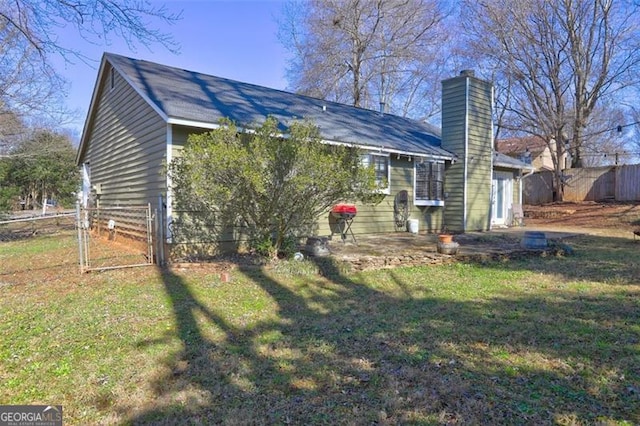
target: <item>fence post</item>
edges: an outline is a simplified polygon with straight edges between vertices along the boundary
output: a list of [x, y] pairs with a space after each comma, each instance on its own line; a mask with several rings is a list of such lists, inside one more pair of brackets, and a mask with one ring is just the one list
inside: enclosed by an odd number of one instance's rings
[[82, 232], [82, 222], [80, 206], [80, 202], [76, 200], [76, 225], [78, 236], [78, 243], [79, 261], [80, 273], [82, 274], [84, 271], [83, 265], [84, 259], [83, 251]]
[[147, 259], [148, 263], [152, 264], [154, 263], [153, 230], [153, 220], [151, 208], [151, 203], [148, 203], [146, 213], [147, 238]]
[[165, 262], [164, 243], [164, 203], [162, 193], [158, 197], [158, 206], [156, 218], [156, 231], [155, 233], [158, 244], [157, 250], [158, 260], [158, 265], [164, 266]]

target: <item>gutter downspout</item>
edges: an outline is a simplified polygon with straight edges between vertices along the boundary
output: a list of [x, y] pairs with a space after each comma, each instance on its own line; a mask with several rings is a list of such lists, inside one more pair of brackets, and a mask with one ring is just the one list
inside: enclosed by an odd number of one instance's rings
[[522, 196], [523, 190], [523, 180], [528, 177], [534, 174], [535, 173], [535, 169], [531, 168], [529, 173], [520, 176], [519, 179], [519, 184], [520, 182], [519, 189], [519, 204], [523, 206], [523, 194]]
[[[166, 214], [164, 217], [165, 223], [159, 225], [165, 227], [166, 244], [172, 244], [172, 235], [170, 225], [172, 222], [172, 211], [173, 197], [172, 180], [169, 172], [167, 173], [166, 180]], [[167, 168], [173, 160], [172, 124], [167, 123], [166, 128], [166, 154]], [[158, 207], [162, 209], [162, 206]]]
[[493, 189], [494, 167], [494, 159], [495, 157], [493, 153], [494, 149], [495, 140], [494, 129], [494, 113], [495, 97], [495, 88], [493, 84], [491, 86], [491, 95], [490, 105], [491, 109], [490, 113], [491, 121], [490, 127], [491, 131], [491, 141], [492, 147], [490, 157], [490, 166], [489, 181], [490, 195], [489, 204], [488, 221], [486, 229], [491, 231], [492, 227], [493, 215], [494, 193]]

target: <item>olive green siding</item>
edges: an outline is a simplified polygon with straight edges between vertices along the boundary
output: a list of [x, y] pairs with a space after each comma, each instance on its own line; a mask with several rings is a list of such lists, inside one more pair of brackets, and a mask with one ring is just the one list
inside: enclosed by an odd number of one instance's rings
[[488, 83], [467, 75], [443, 81], [442, 147], [458, 155], [458, 160], [447, 168], [445, 187], [446, 197], [444, 219], [447, 230], [457, 232], [488, 230], [490, 226], [491, 211], [492, 159], [492, 86]]
[[465, 168], [466, 116], [466, 79], [453, 79], [443, 82], [442, 103], [442, 147], [458, 155], [458, 159], [454, 164], [449, 164], [446, 170], [445, 192], [444, 225], [448, 230], [462, 230], [464, 219]]
[[[434, 232], [440, 230], [442, 219], [442, 207], [430, 207], [414, 206], [413, 201], [414, 163], [404, 156], [398, 158], [394, 155], [390, 156], [390, 195], [381, 195], [381, 201], [375, 205], [359, 203], [355, 203], [358, 210], [357, 216], [353, 221], [351, 228], [355, 235], [364, 234], [369, 235], [373, 234], [394, 232], [398, 230], [394, 218], [394, 200], [397, 193], [402, 190], [407, 190], [409, 198], [409, 219], [419, 219], [419, 231]], [[316, 234], [322, 236], [329, 235], [337, 230], [335, 222], [328, 211], [319, 218]], [[406, 232], [406, 226], [402, 229]]]
[[[407, 190], [409, 197], [409, 219], [419, 219], [419, 227], [421, 231], [434, 232], [441, 229], [442, 219], [442, 207], [419, 207], [413, 205], [414, 162], [408, 160], [407, 156], [398, 157], [391, 154], [390, 159], [390, 195], [380, 195], [381, 201], [374, 205], [370, 204], [356, 203], [359, 212], [353, 222], [352, 229], [355, 234], [369, 234], [396, 232], [394, 217], [394, 197], [400, 190]], [[203, 132], [207, 130], [190, 127], [173, 125], [172, 130], [172, 157], [180, 156], [180, 150], [184, 147], [189, 134]], [[335, 221], [327, 211], [319, 219], [313, 229], [312, 233], [323, 236], [331, 235], [332, 231], [337, 231]]]
[[133, 89], [119, 74], [115, 72], [114, 87], [111, 88], [110, 69], [107, 65], [94, 101], [97, 106], [93, 120], [89, 129], [89, 142], [82, 162], [90, 163], [91, 177], [91, 184], [100, 188], [101, 195], [97, 195], [98, 203], [102, 207], [113, 206], [142, 205], [149, 203], [155, 205], [158, 195], [166, 193], [166, 174], [165, 170], [166, 148], [166, 123]]
[[172, 159], [180, 154], [180, 150], [184, 147], [190, 134], [201, 134], [210, 130], [193, 127], [186, 126], [172, 125]]

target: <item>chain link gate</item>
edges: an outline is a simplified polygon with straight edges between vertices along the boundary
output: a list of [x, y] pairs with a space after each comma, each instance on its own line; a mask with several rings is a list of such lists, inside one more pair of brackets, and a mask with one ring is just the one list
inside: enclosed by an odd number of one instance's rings
[[153, 239], [154, 219], [151, 209], [151, 205], [139, 206], [97, 208], [85, 208], [77, 205], [77, 225], [80, 266], [81, 273], [96, 270], [102, 270], [154, 265]]

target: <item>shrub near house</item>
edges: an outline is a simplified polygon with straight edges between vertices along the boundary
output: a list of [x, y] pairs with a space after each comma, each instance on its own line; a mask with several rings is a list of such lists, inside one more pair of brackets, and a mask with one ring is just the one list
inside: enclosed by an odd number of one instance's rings
[[191, 136], [180, 157], [174, 159], [170, 168], [176, 190], [176, 203], [182, 210], [214, 212], [229, 226], [240, 223], [244, 225], [250, 245], [262, 247], [272, 258], [279, 252], [288, 236], [305, 235], [322, 213], [341, 200], [362, 200], [377, 189], [374, 169], [361, 164], [359, 150], [346, 147], [321, 143], [318, 128], [311, 123], [295, 122], [284, 135], [277, 129], [277, 121], [272, 118], [268, 119], [251, 134], [240, 134], [234, 122], [223, 120], [220, 127], [207, 133]]

